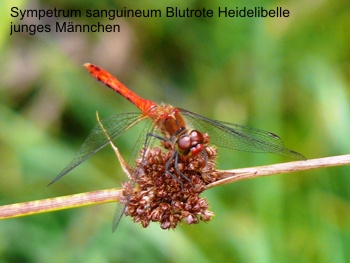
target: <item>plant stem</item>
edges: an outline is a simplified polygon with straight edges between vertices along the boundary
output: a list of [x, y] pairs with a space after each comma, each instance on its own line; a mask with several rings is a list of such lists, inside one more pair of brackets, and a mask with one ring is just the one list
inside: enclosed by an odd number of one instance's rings
[[[100, 204], [119, 201], [122, 196], [123, 189], [119, 188], [111, 188], [113, 189], [108, 189], [89, 192], [66, 196], [27, 202], [8, 205], [0, 206], [0, 219], [5, 219], [30, 215], [43, 213], [66, 209], [75, 208], [90, 205]], [[294, 172], [327, 167], [347, 165], [350, 164], [350, 154], [346, 155], [336, 156], [331, 157], [284, 163], [264, 166], [227, 170], [220, 170], [216, 171], [218, 178], [216, 182], [207, 185], [206, 189], [221, 185], [235, 182], [241, 180], [249, 179], [264, 176], [268, 176], [278, 174]]]
[[218, 180], [206, 186], [206, 189], [216, 186], [235, 182], [241, 180], [249, 179], [259, 177], [293, 172], [310, 170], [320, 168], [336, 166], [349, 165], [350, 163], [350, 154], [346, 155], [342, 155], [323, 158], [313, 159], [302, 161], [298, 161], [292, 162], [282, 163], [271, 165], [253, 167], [229, 170], [218, 170], [217, 172]]
[[111, 202], [115, 202], [119, 200], [122, 195], [123, 189], [114, 188], [112, 189], [108, 189], [89, 192], [83, 193], [60, 197], [39, 200], [20, 203], [8, 205], [0, 206], [0, 219], [5, 219], [18, 217], [44, 213], [60, 210], [80, 207], [90, 205], [101, 204]]

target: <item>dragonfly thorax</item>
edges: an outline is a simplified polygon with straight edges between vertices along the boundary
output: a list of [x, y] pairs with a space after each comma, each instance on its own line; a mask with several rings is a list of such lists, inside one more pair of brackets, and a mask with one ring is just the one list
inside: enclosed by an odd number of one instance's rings
[[148, 112], [148, 116], [155, 121], [156, 125], [158, 129], [166, 138], [171, 140], [174, 141], [173, 137], [174, 138], [176, 137], [183, 132], [186, 128], [185, 120], [184, 119], [177, 108], [175, 108], [169, 105], [161, 105], [163, 106], [159, 106], [152, 108], [150, 112]]

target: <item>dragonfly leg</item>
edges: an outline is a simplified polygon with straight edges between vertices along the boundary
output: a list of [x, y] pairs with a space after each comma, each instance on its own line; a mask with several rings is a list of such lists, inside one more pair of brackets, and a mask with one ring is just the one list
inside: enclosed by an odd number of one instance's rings
[[[180, 174], [180, 176], [187, 180], [192, 186], [192, 183], [190, 179], [184, 174], [181, 172], [178, 166], [179, 156], [178, 152], [175, 149], [172, 155], [168, 161], [167, 160], [165, 172], [170, 175], [173, 179], [177, 181], [181, 184], [181, 188], [183, 189], [183, 183], [172, 173], [169, 170], [171, 162], [175, 159], [174, 169]], [[168, 143], [173, 144], [173, 142], [172, 141], [168, 139], [153, 133], [147, 133], [146, 143], [148, 142], [148, 138], [151, 137], [152, 137], [156, 138], [165, 142], [170, 142]]]
[[[184, 188], [183, 189], [183, 184], [173, 173], [172, 174], [169, 170], [170, 165], [172, 161], [172, 159], [173, 161], [175, 157], [176, 159], [177, 153], [175, 150], [172, 155], [168, 161], [167, 161], [165, 169], [166, 174], [169, 174], [173, 179], [181, 184], [182, 191]], [[177, 169], [175, 168], [178, 172], [178, 167]], [[189, 180], [187, 177], [186, 178]], [[181, 174], [181, 171], [180, 172]]]
[[175, 151], [174, 153], [175, 155], [175, 166], [174, 166], [176, 171], [185, 179], [192, 185], [190, 186], [193, 186], [191, 181], [186, 175], [181, 172], [178, 166], [178, 160], [179, 156], [178, 152]]
[[193, 187], [193, 185], [191, 181], [185, 174], [181, 172], [178, 166], [178, 157], [179, 155], [175, 150], [171, 157], [168, 161], [166, 165], [166, 173], [170, 175], [173, 179], [177, 181], [181, 184], [181, 188], [183, 189], [183, 182], [178, 179], [174, 174], [169, 171], [169, 168], [172, 161], [173, 160], [175, 159], [175, 163], [174, 167], [176, 171], [180, 174], [180, 176], [189, 182], [192, 187]]

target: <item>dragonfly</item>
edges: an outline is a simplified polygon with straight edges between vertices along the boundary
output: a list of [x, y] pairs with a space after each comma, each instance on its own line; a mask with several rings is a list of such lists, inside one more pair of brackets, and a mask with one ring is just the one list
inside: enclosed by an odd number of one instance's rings
[[[135, 167], [135, 160], [140, 153], [140, 149], [151, 148], [156, 138], [172, 145], [175, 150], [173, 155], [169, 162], [175, 160], [174, 169], [176, 169], [177, 161], [179, 157], [184, 156], [194, 157], [200, 154], [204, 154], [204, 143], [203, 134], [206, 133], [210, 136], [210, 144], [221, 147], [242, 151], [264, 153], [270, 153], [279, 155], [296, 160], [305, 160], [306, 158], [298, 152], [285, 148], [283, 143], [279, 136], [271, 132], [232, 123], [210, 119], [182, 108], [174, 107], [168, 104], [158, 104], [150, 100], [142, 98], [122, 84], [118, 79], [108, 72], [100, 67], [89, 63], [83, 65], [94, 78], [119, 94], [135, 105], [141, 112], [119, 114], [102, 120], [100, 124], [95, 127], [87, 138], [74, 158], [53, 180], [49, 185], [55, 182], [76, 167], [128, 130], [137, 124], [147, 119], [150, 120], [150, 124], [145, 126], [138, 138], [129, 159], [128, 166]], [[119, 209], [115, 216], [113, 227], [113, 232], [125, 210], [125, 205], [123, 209]]]

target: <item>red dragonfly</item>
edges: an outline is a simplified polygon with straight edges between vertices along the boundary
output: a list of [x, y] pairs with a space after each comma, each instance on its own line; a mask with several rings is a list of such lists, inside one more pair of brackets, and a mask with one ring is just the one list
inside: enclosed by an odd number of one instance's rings
[[[103, 69], [90, 63], [83, 64], [93, 77], [121, 95], [127, 99], [141, 110], [141, 113], [128, 113], [116, 115], [101, 121], [104, 131], [99, 124], [93, 130], [81, 147], [79, 151], [74, 158], [50, 184], [55, 182], [67, 173], [90, 157], [126, 131], [141, 121], [147, 119], [151, 119], [151, 124], [144, 129], [136, 143], [129, 162], [130, 167], [134, 167], [136, 158], [139, 154], [141, 147], [150, 148], [155, 138], [163, 140], [173, 145], [176, 150], [174, 155], [171, 160], [175, 160], [175, 167], [179, 156], [195, 156], [199, 154], [204, 154], [203, 137], [202, 133], [207, 133], [210, 137], [210, 143], [219, 146], [236, 150], [252, 152], [271, 153], [299, 160], [307, 159], [302, 155], [284, 147], [281, 138], [273, 133], [240, 125], [216, 120], [212, 120], [184, 109], [171, 106], [167, 104], [159, 105], [150, 100], [143, 99], [130, 90], [109, 73]], [[116, 215], [113, 229], [115, 229], [125, 209]], [[188, 128], [193, 126], [196, 130]], [[109, 134], [109, 138], [105, 135]]]

